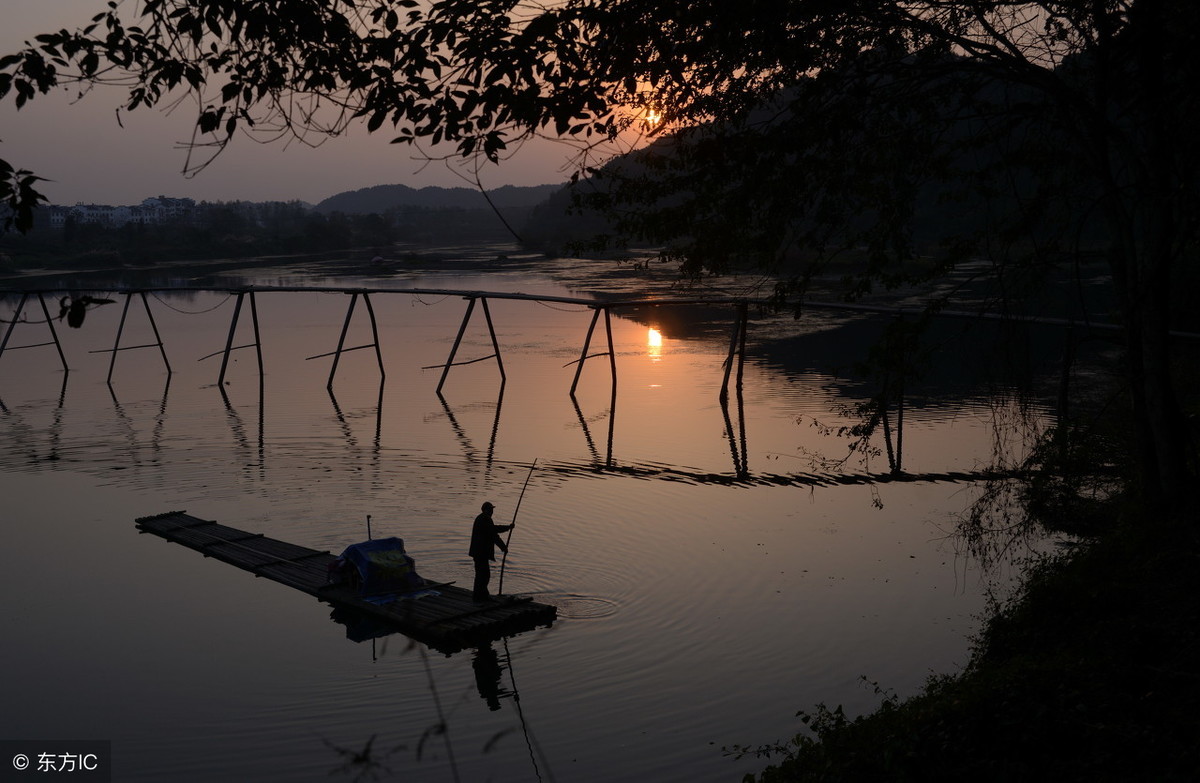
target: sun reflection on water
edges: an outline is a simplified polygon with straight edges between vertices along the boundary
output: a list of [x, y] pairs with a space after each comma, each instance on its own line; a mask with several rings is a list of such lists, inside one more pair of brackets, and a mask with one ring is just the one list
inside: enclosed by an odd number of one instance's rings
[[648, 329], [647, 344], [647, 354], [652, 360], [656, 362], [661, 360], [663, 353], [663, 337], [660, 331], [655, 328], [651, 327]]

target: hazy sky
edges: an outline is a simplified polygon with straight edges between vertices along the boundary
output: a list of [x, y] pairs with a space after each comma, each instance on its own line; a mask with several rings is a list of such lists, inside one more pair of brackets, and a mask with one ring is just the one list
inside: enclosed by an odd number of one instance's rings
[[[117, 204], [137, 203], [148, 196], [163, 195], [208, 200], [302, 200], [314, 203], [338, 192], [381, 184], [461, 186], [468, 184], [439, 163], [425, 165], [408, 146], [388, 144], [394, 136], [388, 123], [375, 134], [367, 134], [364, 124], [316, 149], [293, 143], [264, 145], [240, 136], [209, 168], [190, 179], [182, 175], [186, 154], [178, 145], [189, 138], [195, 117], [193, 105], [184, 105], [172, 116], [157, 109], [122, 112], [120, 126], [115, 111], [124, 93], [116, 90], [99, 90], [72, 104], [67, 94], [39, 97], [17, 112], [9, 99], [0, 108], [0, 157], [53, 181], [42, 183], [41, 190], [55, 204], [86, 202]], [[0, 53], [8, 54], [40, 32], [81, 27], [106, 7], [106, 0], [0, 0]], [[566, 182], [569, 148], [548, 141], [534, 141], [498, 167], [489, 164], [480, 174], [485, 187]]]

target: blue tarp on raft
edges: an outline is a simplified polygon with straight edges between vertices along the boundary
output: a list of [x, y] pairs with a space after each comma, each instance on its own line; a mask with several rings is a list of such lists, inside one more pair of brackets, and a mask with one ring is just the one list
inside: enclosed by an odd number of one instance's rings
[[346, 548], [337, 562], [338, 570], [343, 573], [350, 572], [351, 577], [356, 576], [363, 595], [405, 591], [419, 589], [424, 585], [424, 581], [416, 572], [413, 559], [405, 553], [403, 540], [395, 537], [372, 540], [352, 545]]

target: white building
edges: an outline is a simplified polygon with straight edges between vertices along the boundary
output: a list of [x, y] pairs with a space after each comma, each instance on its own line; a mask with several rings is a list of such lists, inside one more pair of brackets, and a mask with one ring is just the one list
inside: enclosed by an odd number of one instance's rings
[[78, 223], [92, 223], [110, 227], [118, 227], [129, 223], [158, 224], [190, 216], [195, 208], [194, 200], [186, 198], [172, 198], [160, 196], [145, 199], [140, 205], [124, 206], [116, 206], [78, 203], [73, 206], [49, 206], [50, 227], [62, 229], [71, 217]]

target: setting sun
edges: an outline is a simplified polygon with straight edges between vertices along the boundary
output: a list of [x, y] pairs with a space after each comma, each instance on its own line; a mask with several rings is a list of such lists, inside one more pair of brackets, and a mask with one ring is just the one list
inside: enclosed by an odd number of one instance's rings
[[662, 118], [661, 114], [656, 109], [648, 109], [645, 118], [646, 125], [655, 126], [661, 122]]

